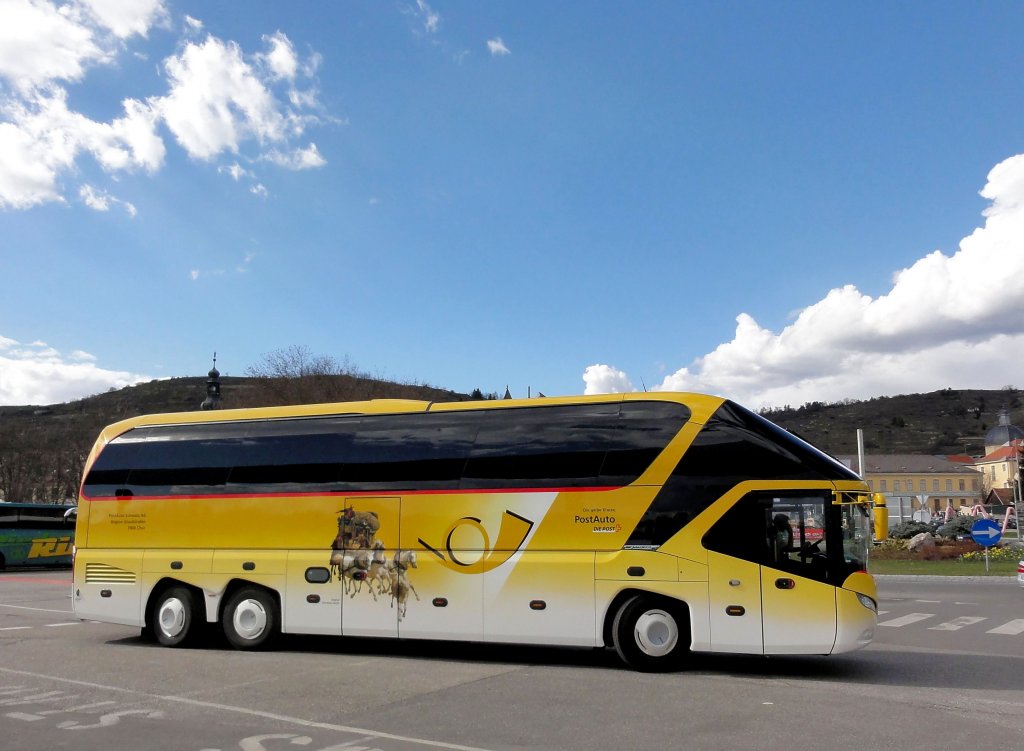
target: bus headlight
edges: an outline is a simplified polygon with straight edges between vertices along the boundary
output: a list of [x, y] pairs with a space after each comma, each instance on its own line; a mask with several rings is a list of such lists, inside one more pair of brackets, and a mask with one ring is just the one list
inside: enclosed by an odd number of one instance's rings
[[857, 598], [864, 607], [868, 609], [877, 614], [877, 603], [870, 597], [866, 595], [860, 593], [856, 593]]

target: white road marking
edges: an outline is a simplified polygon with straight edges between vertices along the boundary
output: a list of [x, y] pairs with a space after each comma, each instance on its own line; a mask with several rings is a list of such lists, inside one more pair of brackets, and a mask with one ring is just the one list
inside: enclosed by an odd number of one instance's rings
[[889, 613], [891, 611], [883, 610], [879, 610], [877, 613], [878, 616], [881, 616]]
[[33, 713], [17, 712], [6, 713], [6, 717], [32, 722], [44, 719], [49, 715], [89, 711], [92, 712], [101, 707], [107, 707], [116, 703], [112, 701], [105, 701], [54, 710], [37, 710]]
[[28, 695], [28, 696], [21, 695], [14, 698], [7, 698], [0, 701], [0, 706], [12, 706], [22, 704], [31, 704], [35, 703], [59, 701], [65, 698], [64, 692], [60, 691], [49, 691], [41, 693]]
[[52, 628], [59, 627], [70, 626], [74, 626], [81, 625], [80, 620], [75, 622], [65, 622], [48, 624], [44, 624], [44, 627]]
[[413, 743], [453, 751], [491, 751], [482, 748], [374, 731], [370, 729], [319, 722], [268, 712], [170, 695], [155, 694], [126, 688], [7, 668], [0, 667], [0, 673], [20, 676], [100, 690], [118, 692], [134, 696], [241, 714], [306, 727], [364, 735], [377, 739], [393, 740], [406, 743]]
[[930, 628], [929, 626], [929, 630], [951, 631], [956, 631], [987, 619], [984, 617], [978, 617], [963, 616]]
[[901, 627], [908, 625], [934, 617], [935, 614], [927, 613], [912, 613], [901, 617], [879, 623], [878, 626]]
[[14, 627], [4, 627], [0, 628], [0, 631], [5, 631], [24, 630], [34, 628], [30, 626], [16, 626]]
[[995, 628], [991, 629], [986, 633], [1005, 635], [1018, 635], [1024, 632], [1024, 619], [1015, 619]]
[[64, 610], [40, 608], [26, 606], [22, 606], [0, 603], [0, 607], [41, 612], [45, 612], [67, 614], [73, 614], [73, 610]]
[[940, 600], [930, 600], [919, 599], [913, 601], [917, 603], [928, 604], [940, 604], [943, 602]]

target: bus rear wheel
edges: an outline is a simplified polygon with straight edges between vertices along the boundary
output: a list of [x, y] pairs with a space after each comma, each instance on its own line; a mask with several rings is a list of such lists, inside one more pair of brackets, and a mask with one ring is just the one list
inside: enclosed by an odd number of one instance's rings
[[268, 591], [258, 587], [244, 587], [231, 596], [224, 609], [222, 616], [222, 626], [227, 639], [231, 645], [237, 649], [254, 650], [266, 647], [274, 640], [279, 629], [279, 615], [276, 600]]
[[157, 599], [152, 610], [151, 629], [158, 642], [165, 646], [180, 646], [192, 641], [199, 628], [195, 620], [196, 613], [195, 598], [191, 590], [182, 586], [174, 586], [164, 591]]
[[669, 604], [666, 600], [639, 595], [625, 602], [616, 614], [612, 627], [613, 644], [621, 659], [629, 666], [637, 670], [647, 672], [661, 672], [679, 668], [689, 650], [689, 624], [684, 605]]

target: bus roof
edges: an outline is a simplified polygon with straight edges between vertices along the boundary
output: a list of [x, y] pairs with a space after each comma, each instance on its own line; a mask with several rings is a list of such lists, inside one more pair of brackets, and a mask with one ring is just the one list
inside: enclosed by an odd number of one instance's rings
[[225, 422], [351, 414], [392, 414], [550, 406], [587, 403], [608, 403], [622, 401], [668, 401], [685, 403], [692, 409], [694, 422], [701, 423], [725, 401], [722, 397], [683, 392], [638, 392], [640, 393], [565, 396], [515, 399], [438, 402], [398, 399], [375, 399], [362, 401], [169, 413], [155, 413], [129, 418], [109, 425], [100, 434], [98, 443], [102, 444], [131, 429], [144, 426], [214, 422]]

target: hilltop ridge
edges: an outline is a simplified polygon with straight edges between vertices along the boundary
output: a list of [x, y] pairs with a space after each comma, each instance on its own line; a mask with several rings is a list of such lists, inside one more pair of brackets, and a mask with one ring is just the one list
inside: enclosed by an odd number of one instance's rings
[[1012, 424], [1024, 426], [1024, 403], [1021, 390], [1008, 387], [1000, 390], [967, 389], [963, 390], [948, 389], [927, 393], [844, 401], [830, 404], [815, 402], [796, 408], [787, 407], [763, 411], [765, 417], [794, 432], [827, 452], [834, 454], [857, 453], [856, 430], [863, 429], [866, 453], [890, 454], [967, 455], [977, 457], [983, 455], [985, 434], [999, 423], [1000, 411], [1007, 410]]

